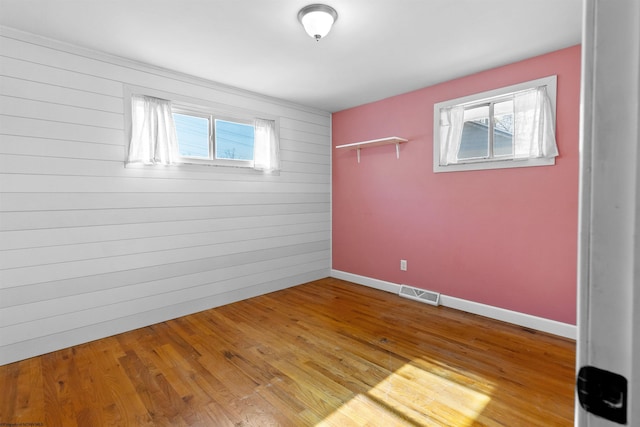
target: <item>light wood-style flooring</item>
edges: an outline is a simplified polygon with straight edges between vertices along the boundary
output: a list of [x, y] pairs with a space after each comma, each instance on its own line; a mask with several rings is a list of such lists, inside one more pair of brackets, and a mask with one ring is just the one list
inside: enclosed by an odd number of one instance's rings
[[395, 295], [334, 279], [325, 279], [0, 367], [0, 423], [53, 426], [284, 426], [510, 426], [573, 426], [575, 342], [443, 307], [435, 307], [401, 298]]

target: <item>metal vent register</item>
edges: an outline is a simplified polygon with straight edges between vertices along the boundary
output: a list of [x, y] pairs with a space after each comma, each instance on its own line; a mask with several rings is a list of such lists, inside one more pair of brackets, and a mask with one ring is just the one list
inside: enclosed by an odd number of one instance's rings
[[439, 305], [440, 297], [440, 293], [435, 292], [412, 287], [405, 285], [401, 285], [398, 295], [402, 297], [437, 306]]

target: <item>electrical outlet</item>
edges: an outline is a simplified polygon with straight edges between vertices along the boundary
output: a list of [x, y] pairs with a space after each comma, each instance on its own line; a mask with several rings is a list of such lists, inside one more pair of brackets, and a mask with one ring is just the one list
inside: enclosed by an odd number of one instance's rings
[[400, 270], [403, 271], [407, 271], [407, 260], [400, 260]]

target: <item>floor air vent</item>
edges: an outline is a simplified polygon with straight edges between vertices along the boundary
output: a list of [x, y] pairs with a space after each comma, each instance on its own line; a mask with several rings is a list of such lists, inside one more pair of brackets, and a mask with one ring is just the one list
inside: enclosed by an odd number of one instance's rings
[[412, 287], [404, 285], [401, 285], [398, 295], [402, 297], [437, 306], [439, 305], [440, 295], [439, 293], [434, 292]]

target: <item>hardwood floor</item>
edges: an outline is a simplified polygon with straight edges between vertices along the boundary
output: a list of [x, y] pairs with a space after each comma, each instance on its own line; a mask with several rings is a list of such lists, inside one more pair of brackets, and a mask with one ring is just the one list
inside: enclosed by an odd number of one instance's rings
[[52, 426], [200, 425], [205, 426], [303, 426], [309, 425], [346, 426], [572, 426], [575, 343], [567, 340], [442, 307], [434, 307], [335, 279], [325, 279], [0, 367], [1, 400], [0, 423]]

